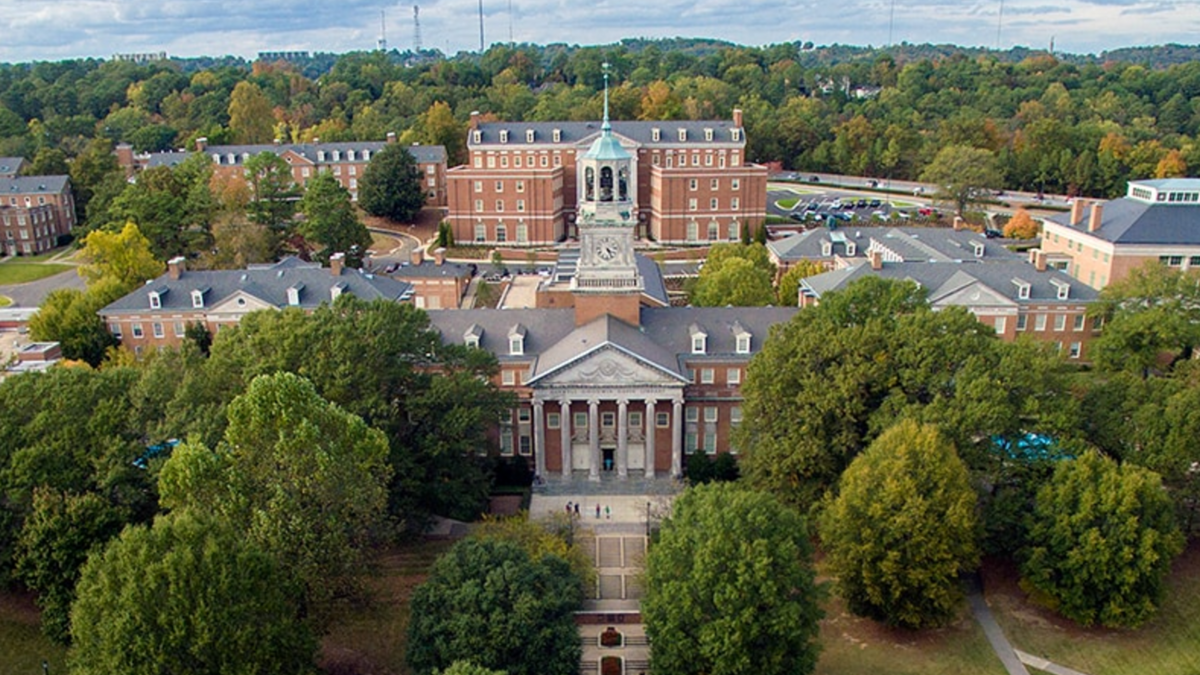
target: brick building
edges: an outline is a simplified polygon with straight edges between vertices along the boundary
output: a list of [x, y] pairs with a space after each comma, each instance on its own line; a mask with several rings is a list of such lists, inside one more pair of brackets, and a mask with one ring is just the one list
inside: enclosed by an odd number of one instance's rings
[[0, 178], [0, 247], [6, 255], [35, 255], [61, 245], [76, 223], [76, 216], [69, 178], [65, 176], [28, 176], [11, 178]]
[[256, 310], [296, 307], [309, 312], [345, 293], [368, 300], [382, 298], [397, 302], [410, 302], [412, 287], [407, 283], [343, 267], [341, 254], [334, 254], [329, 268], [290, 257], [273, 264], [251, 266], [244, 270], [189, 271], [182, 257], [169, 261], [167, 272], [100, 310], [98, 314], [124, 346], [140, 354], [146, 349], [179, 345], [184, 338], [187, 327], [194, 323], [202, 324], [213, 334], [240, 321], [245, 315]]
[[[351, 194], [353, 200], [357, 200], [358, 182], [373, 156], [386, 146], [385, 142], [362, 141], [329, 143], [234, 145], [208, 145], [206, 138], [196, 140], [196, 153], [202, 153], [210, 157], [216, 172], [229, 176], [243, 176], [245, 161], [263, 152], [272, 152], [283, 158], [291, 168], [293, 179], [297, 185], [303, 186], [321, 171], [330, 171]], [[405, 146], [417, 162], [428, 206], [443, 207], [446, 203], [446, 186], [447, 156], [444, 146]], [[177, 165], [194, 153], [185, 151], [134, 153], [132, 146], [121, 144], [116, 147], [117, 160], [130, 178], [144, 168]], [[395, 133], [389, 133], [387, 143], [395, 142]]]
[[1200, 178], [1129, 181], [1125, 197], [1105, 202], [1090, 202], [1078, 199], [1073, 203], [1070, 213], [1043, 219], [1042, 245], [1051, 266], [1060, 267], [1073, 277], [1098, 290], [1128, 275], [1130, 271], [1150, 261], [1181, 269], [1200, 268]]
[[[594, 122], [484, 122], [478, 113], [472, 114], [467, 136], [467, 164], [450, 169], [447, 176], [448, 218], [457, 242], [514, 245], [546, 245], [578, 236], [579, 199], [588, 189], [618, 191], [628, 196], [636, 237], [667, 243], [706, 243], [739, 239], [742, 229], [761, 227], [766, 215], [766, 168], [745, 160], [746, 138], [739, 109], [730, 121], [613, 121], [606, 132]], [[605, 184], [589, 180], [580, 167], [585, 154], [600, 137], [609, 138], [631, 157], [623, 175], [610, 176]]]
[[410, 284], [413, 290], [412, 301], [415, 306], [422, 309], [458, 309], [475, 272], [475, 265], [461, 263], [447, 262], [445, 258], [445, 249], [439, 248], [433, 251], [432, 259], [426, 259], [422, 249], [414, 249], [409, 263], [403, 264], [387, 275], [393, 278]]

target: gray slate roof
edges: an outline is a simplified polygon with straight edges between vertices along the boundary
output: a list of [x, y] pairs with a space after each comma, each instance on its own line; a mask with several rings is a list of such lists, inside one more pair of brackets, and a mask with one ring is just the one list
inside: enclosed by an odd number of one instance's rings
[[[680, 144], [678, 133], [683, 128], [687, 133], [687, 144], [713, 144], [744, 143], [746, 134], [740, 134], [739, 141], [734, 141], [731, 132], [736, 128], [730, 120], [684, 121], [611, 121], [612, 131], [616, 135], [646, 146], [676, 146]], [[479, 144], [474, 142], [473, 134], [468, 134], [468, 142], [470, 146], [500, 144], [500, 131], [508, 131], [508, 141], [503, 146], [519, 151], [523, 145], [528, 145], [526, 130], [534, 130], [534, 144], [553, 143], [553, 131], [560, 131], [560, 144], [566, 146], [577, 145], [600, 134], [601, 122], [590, 122], [555, 121], [551, 122], [484, 122], [477, 125], [482, 137]], [[711, 129], [713, 133], [711, 142], [705, 140], [705, 129]], [[658, 141], [653, 140], [653, 129], [660, 129], [660, 137]]]
[[540, 355], [534, 367], [532, 380], [550, 374], [581, 356], [607, 345], [612, 345], [658, 367], [682, 380], [683, 376], [676, 363], [675, 355], [654, 341], [638, 329], [610, 315], [604, 315], [574, 330]]
[[[1098, 291], [1060, 271], [1051, 269], [1039, 273], [1033, 266], [1021, 261], [1007, 261], [988, 264], [968, 265], [933, 263], [884, 263], [882, 270], [872, 270], [869, 264], [864, 263], [806, 278], [802, 282], [802, 288], [821, 296], [828, 292], [842, 289], [860, 278], [871, 275], [891, 279], [915, 281], [929, 291], [930, 302], [935, 303], [941, 298], [974, 283], [981, 283], [1016, 304], [1023, 305], [1067, 302], [1074, 303], [1091, 303], [1098, 297]], [[1029, 299], [1019, 298], [1017, 280], [1028, 283], [1030, 287]], [[1069, 289], [1067, 300], [1058, 300], [1058, 283], [1067, 285]]]
[[20, 170], [25, 161], [23, 157], [0, 157], [0, 176], [15, 176]]
[[422, 278], [459, 278], [471, 276], [471, 265], [462, 263], [445, 262], [441, 265], [437, 265], [435, 261], [425, 260], [419, 265], [403, 264], [388, 276], [399, 279]]
[[64, 175], [58, 176], [27, 176], [11, 178], [0, 178], [0, 195], [29, 194], [40, 193], [44, 194], [61, 193], [67, 188], [69, 177]]
[[[193, 290], [205, 290], [204, 303], [206, 308], [211, 308], [239, 292], [244, 292], [274, 306], [282, 308], [288, 306], [288, 289], [301, 285], [298, 307], [311, 310], [332, 300], [331, 289], [338, 284], [343, 284], [343, 292], [368, 301], [380, 298], [393, 301], [405, 300], [412, 295], [412, 286], [407, 283], [349, 268], [343, 269], [340, 276], [334, 277], [329, 269], [291, 257], [272, 265], [252, 266], [244, 270], [186, 271], [176, 280], [164, 274], [100, 310], [102, 316], [155, 312], [194, 312], [191, 295]], [[153, 290], [160, 293], [161, 310], [150, 310], [149, 295]]]
[[[1087, 234], [1113, 243], [1134, 244], [1200, 245], [1200, 205], [1188, 204], [1151, 204], [1135, 199], [1124, 197], [1103, 203], [1100, 229]], [[1085, 209], [1081, 223], [1070, 225], [1070, 214], [1060, 214], [1047, 218], [1048, 221], [1086, 233], [1092, 210]], [[1153, 184], [1165, 181], [1142, 181]]]
[[[833, 255], [847, 257], [847, 242], [854, 242], [856, 249], [854, 257], [864, 259], [873, 239], [907, 262], [950, 261], [978, 262], [1013, 261], [1022, 258], [998, 243], [970, 230], [954, 230], [950, 228], [888, 227], [861, 227], [847, 226], [835, 229], [817, 228], [769, 242], [767, 246], [780, 260], [787, 261], [827, 258]], [[823, 253], [822, 242], [832, 242], [832, 253], [828, 255]], [[983, 244], [983, 257], [975, 257], [976, 244]]]
[[[263, 152], [272, 152], [279, 155], [290, 150], [317, 163], [319, 150], [325, 152], [324, 163], [332, 163], [332, 152], [336, 150], [342, 155], [338, 162], [346, 162], [345, 153], [350, 150], [354, 150], [356, 154], [355, 162], [364, 163], [361, 152], [367, 150], [373, 155], [386, 147], [387, 143], [382, 141], [362, 141], [350, 142], [304, 144], [209, 145], [202, 153], [207, 156], [220, 155], [223, 163], [227, 163], [227, 156], [233, 153], [235, 165], [243, 162], [243, 156], [252, 157]], [[410, 145], [405, 147], [418, 163], [438, 163], [447, 161], [447, 154], [445, 148], [439, 145]], [[196, 153], [189, 151], [168, 151], [148, 153], [148, 167], [177, 165]]]
[[[429, 313], [431, 325], [441, 333], [443, 341], [447, 343], [464, 344], [464, 335], [473, 328], [481, 332], [480, 347], [494, 354], [502, 361], [527, 361], [548, 350], [574, 330], [574, 309], [481, 309], [449, 310]], [[508, 333], [517, 324], [523, 325], [526, 331], [523, 356], [508, 356]]]

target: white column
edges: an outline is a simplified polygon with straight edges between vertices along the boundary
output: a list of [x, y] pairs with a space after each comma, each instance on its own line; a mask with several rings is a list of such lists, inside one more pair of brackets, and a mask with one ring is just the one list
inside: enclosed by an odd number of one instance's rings
[[645, 431], [644, 435], [645, 441], [645, 478], [655, 478], [655, 473], [654, 461], [655, 457], [655, 439], [656, 425], [655, 412], [656, 399], [648, 399], [645, 403]]
[[589, 453], [589, 479], [597, 482], [600, 478], [600, 473], [601, 455], [599, 441], [599, 416], [598, 409], [599, 401], [596, 399], [588, 399], [589, 411], [589, 424], [588, 431]]
[[560, 438], [562, 462], [562, 474], [564, 478], [570, 478], [572, 471], [572, 425], [573, 421], [570, 409], [570, 400], [564, 397], [560, 402]]
[[683, 402], [682, 398], [673, 400], [672, 441], [672, 476], [677, 478], [682, 477], [682, 444], [684, 428], [683, 427]]
[[618, 399], [618, 444], [616, 461], [617, 465], [618, 477], [622, 479], [627, 478], [628, 474], [628, 443], [627, 439], [628, 431], [628, 424], [627, 415], [628, 401], [625, 399]]
[[536, 399], [533, 402], [533, 407], [535, 470], [536, 475], [539, 479], [545, 478], [546, 472], [546, 456], [545, 439], [544, 416], [544, 408], [543, 401]]

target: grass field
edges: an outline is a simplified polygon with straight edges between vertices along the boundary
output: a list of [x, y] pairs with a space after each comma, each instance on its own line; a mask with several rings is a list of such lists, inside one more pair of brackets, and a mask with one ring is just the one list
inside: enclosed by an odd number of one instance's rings
[[0, 295], [0, 308], [6, 307], [12, 304], [12, 300], [6, 296]]
[[384, 254], [389, 252], [401, 244], [400, 240], [394, 237], [376, 232], [371, 233], [372, 240], [371, 249], [379, 254]]
[[795, 207], [799, 200], [798, 198], [787, 198], [776, 201], [776, 204], [779, 208], [784, 209], [792, 209]]
[[1017, 585], [1017, 571], [1010, 565], [990, 565], [985, 568], [985, 586], [988, 600], [999, 622], [1015, 648], [1092, 675], [1194, 675], [1200, 672], [1200, 544], [1194, 544], [1176, 561], [1160, 611], [1152, 620], [1137, 630], [1085, 629], [1025, 600], [1025, 595]]
[[939, 629], [916, 631], [890, 629], [876, 622], [856, 617], [848, 612], [840, 598], [832, 597], [825, 604], [826, 618], [822, 621], [820, 638], [822, 651], [816, 670], [816, 675], [860, 675], [866, 673], [885, 673], [892, 675], [1005, 675], [1005, 670], [964, 603], [958, 619], [950, 625]]
[[335, 619], [330, 632], [322, 641], [319, 665], [327, 675], [359, 674], [402, 675], [408, 673], [404, 658], [409, 617], [409, 602], [414, 588], [426, 579], [430, 567], [436, 558], [450, 547], [451, 541], [430, 541], [416, 543], [381, 553], [373, 562], [373, 574], [366, 584], [369, 599], [358, 605], [344, 608]]
[[51, 673], [65, 673], [65, 649], [52, 643], [41, 634], [39, 626], [39, 614], [30, 596], [0, 592], [0, 675], [35, 675], [42, 672], [41, 663], [47, 661]]
[[0, 264], [0, 285], [15, 284], [38, 280], [74, 268], [70, 265], [58, 264], [48, 264], [9, 261]]

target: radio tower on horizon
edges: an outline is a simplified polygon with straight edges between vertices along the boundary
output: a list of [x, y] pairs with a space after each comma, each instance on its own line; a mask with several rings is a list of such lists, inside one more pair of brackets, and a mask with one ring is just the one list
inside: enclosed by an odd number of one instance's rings
[[381, 20], [381, 28], [380, 37], [377, 44], [378, 49], [385, 52], [387, 51], [386, 28], [386, 19], [385, 10], [380, 10]]
[[414, 53], [420, 54], [422, 48], [422, 40], [419, 19], [419, 5], [413, 5], [413, 20], [414, 26], [413, 47]]

